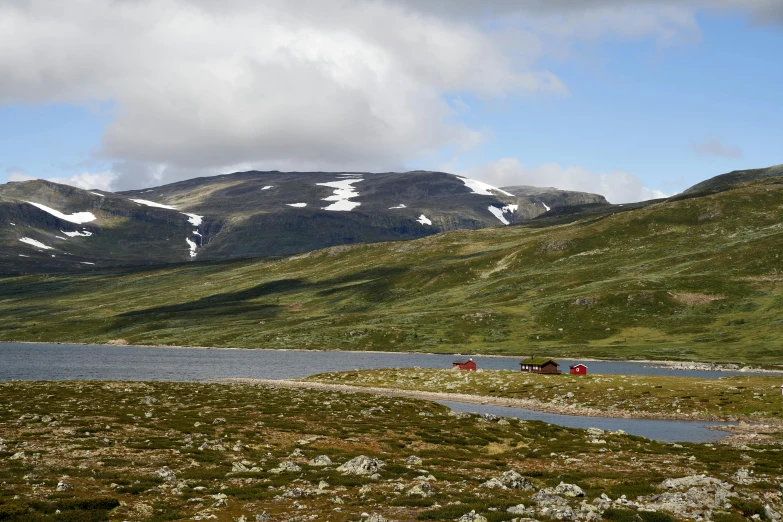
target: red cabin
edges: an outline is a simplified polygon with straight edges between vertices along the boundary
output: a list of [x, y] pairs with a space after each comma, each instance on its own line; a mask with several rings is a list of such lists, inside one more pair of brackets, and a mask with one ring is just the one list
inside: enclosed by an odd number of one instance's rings
[[583, 364], [580, 364], [582, 363], [571, 366], [569, 366], [571, 376], [572, 375], [586, 375], [587, 373], [587, 366]]
[[545, 358], [530, 358], [520, 362], [520, 369], [522, 372], [543, 374], [558, 374], [562, 373], [558, 370], [559, 364], [556, 360]]
[[476, 363], [471, 358], [466, 361], [457, 361], [453, 362], [452, 368], [458, 368], [459, 370], [476, 371], [477, 367]]

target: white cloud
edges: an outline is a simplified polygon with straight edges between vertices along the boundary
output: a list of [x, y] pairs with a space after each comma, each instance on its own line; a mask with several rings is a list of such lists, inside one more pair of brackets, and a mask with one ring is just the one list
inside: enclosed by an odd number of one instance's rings
[[62, 177], [40, 178], [16, 172], [10, 174], [8, 180], [10, 182], [28, 181], [38, 179], [44, 179], [51, 182], [69, 185], [86, 190], [93, 189], [108, 191], [112, 191], [117, 176], [111, 172], [91, 173], [84, 173], [67, 177]]
[[0, 33], [15, 45], [0, 47], [0, 103], [86, 103], [92, 100], [112, 100], [117, 110], [102, 138], [99, 156], [165, 171], [164, 180], [170, 180], [174, 171], [225, 170], [231, 165], [278, 166], [383, 170], [449, 146], [467, 149], [480, 141], [482, 132], [454, 122], [455, 112], [444, 97], [449, 92], [470, 92], [488, 96], [566, 93], [566, 88], [554, 73], [534, 66], [539, 50], [533, 37], [528, 48], [517, 48], [513, 57], [485, 30], [469, 23], [409, 9], [392, 1], [331, 0], [267, 1], [232, 0], [218, 3], [199, 0], [114, 1], [100, 0], [30, 0], [0, 4]]
[[609, 36], [625, 39], [650, 38], [664, 43], [698, 37], [697, 8], [741, 10], [764, 22], [783, 21], [783, 3], [777, 0], [283, 0], [16, 0], [0, 2], [0, 33], [9, 45], [0, 46], [0, 104], [29, 104], [114, 102], [114, 117], [106, 129], [97, 152], [101, 159], [115, 161], [116, 187], [128, 188], [232, 170], [236, 167], [289, 170], [395, 170], [448, 148], [463, 150], [476, 146], [489, 131], [457, 123], [461, 93], [488, 98], [508, 96], [568, 95], [568, 88], [556, 74], [541, 65], [543, 56], [570, 49], [574, 43]]
[[552, 163], [533, 167], [524, 166], [516, 158], [505, 158], [471, 169], [464, 174], [498, 187], [520, 185], [526, 185], [542, 187], [553, 187], [564, 190], [573, 190], [601, 194], [613, 203], [626, 203], [666, 197], [661, 191], [644, 187], [640, 179], [632, 174], [621, 171], [614, 171], [606, 173], [597, 173], [581, 167], [571, 166], [563, 167], [556, 163]]
[[693, 143], [691, 147], [694, 152], [701, 156], [728, 158], [739, 158], [743, 157], [743, 151], [737, 146], [725, 144], [720, 140], [716, 138], [711, 138], [701, 142]]
[[34, 180], [39, 178], [21, 173], [17, 172], [13, 172], [9, 174], [8, 179], [9, 182], [20, 182]]

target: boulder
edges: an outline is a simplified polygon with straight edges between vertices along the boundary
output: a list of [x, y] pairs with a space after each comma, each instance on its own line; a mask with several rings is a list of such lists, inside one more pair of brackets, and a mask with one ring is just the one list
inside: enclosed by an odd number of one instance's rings
[[409, 466], [418, 466], [422, 465], [423, 462], [421, 458], [417, 456], [412, 455], [405, 459], [405, 464]]
[[337, 470], [344, 475], [371, 476], [379, 472], [386, 463], [378, 459], [371, 458], [363, 455], [360, 455], [338, 467]]
[[276, 468], [269, 470], [270, 473], [279, 474], [285, 472], [297, 472], [301, 471], [301, 467], [296, 464], [292, 462], [286, 461], [281, 461]]
[[330, 458], [326, 455], [321, 455], [311, 459], [308, 463], [309, 465], [315, 467], [323, 467], [331, 465], [333, 463]]
[[572, 498], [579, 497], [584, 497], [585, 495], [584, 491], [579, 486], [562, 482], [559, 485], [553, 488], [548, 488], [552, 492], [549, 494], [559, 495]]
[[407, 493], [411, 496], [416, 495], [423, 497], [429, 496], [432, 492], [432, 488], [428, 482], [423, 482], [416, 485], [409, 489]]
[[459, 522], [488, 522], [486, 518], [481, 515], [476, 513], [475, 510], [471, 510], [470, 512], [463, 515], [456, 521]]
[[175, 483], [177, 478], [175, 473], [167, 468], [168, 467], [163, 467], [155, 472], [155, 476], [156, 475], [161, 478], [167, 483]]
[[501, 475], [500, 480], [504, 486], [510, 489], [525, 491], [535, 491], [535, 487], [531, 481], [514, 470], [508, 470]]

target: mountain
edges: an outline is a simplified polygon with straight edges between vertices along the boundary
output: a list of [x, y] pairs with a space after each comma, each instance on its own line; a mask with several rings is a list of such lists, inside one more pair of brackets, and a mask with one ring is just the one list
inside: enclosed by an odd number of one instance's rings
[[735, 171], [714, 177], [699, 183], [683, 191], [683, 195], [708, 192], [718, 192], [734, 188], [741, 184], [751, 181], [774, 177], [783, 176], [783, 164], [766, 168]]
[[251, 259], [36, 275], [0, 277], [0, 341], [127, 342], [131, 344], [445, 352], [582, 357], [699, 360], [778, 364], [783, 358], [783, 226], [783, 177], [755, 179], [725, 191], [630, 206], [611, 206], [592, 213], [563, 212], [571, 221], [547, 225], [544, 216], [518, 225], [453, 231], [404, 242], [344, 245], [277, 259]]
[[414, 239], [452, 230], [485, 228], [521, 222], [577, 202], [606, 203], [602, 196], [529, 187], [495, 188], [481, 182], [442, 172], [417, 171], [402, 173], [292, 173], [255, 171], [192, 179], [155, 188], [117, 193], [88, 191], [44, 181], [17, 182], [0, 185], [0, 273], [52, 272], [72, 269], [219, 260], [249, 257], [279, 257], [337, 245]]

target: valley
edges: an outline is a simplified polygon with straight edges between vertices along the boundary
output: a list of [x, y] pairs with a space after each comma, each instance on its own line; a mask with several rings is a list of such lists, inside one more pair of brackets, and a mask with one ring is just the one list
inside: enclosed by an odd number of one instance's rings
[[[390, 351], [515, 355], [544, 354], [554, 357], [735, 362], [754, 365], [780, 363], [781, 273], [783, 186], [779, 177], [748, 180], [716, 193], [682, 195], [663, 201], [596, 212], [539, 218], [528, 223], [466, 231], [452, 231], [411, 241], [342, 245], [272, 260], [204, 261], [162, 266], [91, 270], [85, 273], [58, 273], [6, 276], [0, 280], [1, 341], [102, 343], [290, 349]], [[193, 225], [177, 211], [177, 221], [188, 231]]]

